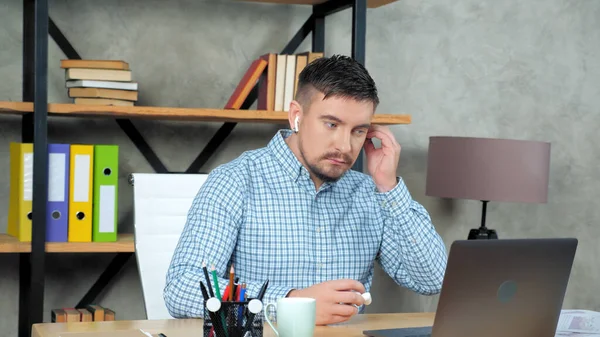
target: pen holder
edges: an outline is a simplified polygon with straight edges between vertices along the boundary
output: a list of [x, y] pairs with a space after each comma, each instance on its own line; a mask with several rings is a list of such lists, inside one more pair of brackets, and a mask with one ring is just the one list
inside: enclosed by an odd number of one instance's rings
[[212, 298], [204, 303], [203, 337], [263, 337], [263, 331], [264, 319], [263, 312], [263, 306], [261, 301], [254, 299], [242, 302], [234, 302], [224, 301], [222, 302], [215, 298]]

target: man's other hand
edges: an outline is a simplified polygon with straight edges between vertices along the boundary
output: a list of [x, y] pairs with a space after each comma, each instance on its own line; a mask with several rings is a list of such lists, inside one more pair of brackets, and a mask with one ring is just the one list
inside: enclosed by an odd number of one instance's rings
[[358, 309], [353, 305], [360, 306], [364, 304], [364, 298], [360, 295], [366, 291], [364, 285], [357, 281], [349, 279], [341, 279], [320, 283], [304, 289], [292, 290], [287, 297], [306, 297], [316, 299], [316, 325], [322, 325], [333, 324], [343, 322], [349, 319], [354, 315], [358, 313]]
[[[400, 144], [396, 140], [393, 134], [387, 126], [372, 125], [367, 134], [364, 146], [367, 163], [368, 172], [372, 177], [379, 191], [383, 193], [390, 191], [397, 185], [397, 170], [399, 163], [401, 148]], [[381, 140], [381, 147], [376, 149], [371, 138], [377, 138]]]

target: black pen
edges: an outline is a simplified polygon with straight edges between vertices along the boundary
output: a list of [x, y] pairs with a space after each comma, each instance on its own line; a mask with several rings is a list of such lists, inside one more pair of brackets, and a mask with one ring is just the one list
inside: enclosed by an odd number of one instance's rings
[[[211, 311], [204, 304], [204, 310], [208, 312], [209, 316], [212, 321], [212, 325], [214, 330], [214, 335], [217, 336], [217, 330], [215, 327], [223, 324], [224, 323], [219, 320], [219, 316], [215, 314], [215, 313]], [[206, 302], [209, 299], [208, 294], [203, 282], [201, 280], [200, 283], [202, 294]]]
[[258, 299], [262, 302], [264, 296], [266, 292], [266, 291], [269, 281], [267, 280], [263, 285], [259, 292]]
[[[252, 328], [253, 330], [253, 322], [255, 314], [249, 311], [247, 312], [249, 312], [243, 334], [244, 335]], [[258, 300], [263, 301], [264, 296], [266, 292], [267, 286], [269, 281], [267, 280], [263, 285], [261, 288], [257, 297]]]
[[207, 283], [208, 289], [210, 296], [210, 297], [214, 297], [215, 295], [213, 291], [213, 289], [211, 285], [209, 275], [207, 270], [206, 263], [203, 262], [203, 270], [205, 278], [205, 280]]

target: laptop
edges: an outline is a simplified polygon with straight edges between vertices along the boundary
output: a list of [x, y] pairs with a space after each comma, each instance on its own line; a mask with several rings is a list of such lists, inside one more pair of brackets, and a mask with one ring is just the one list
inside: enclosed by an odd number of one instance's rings
[[363, 331], [364, 335], [372, 337], [469, 337], [473, 336], [498, 337], [554, 337], [556, 330], [578, 243], [576, 238], [465, 240], [455, 241], [451, 246], [446, 270], [435, 316], [433, 326], [374, 330]]

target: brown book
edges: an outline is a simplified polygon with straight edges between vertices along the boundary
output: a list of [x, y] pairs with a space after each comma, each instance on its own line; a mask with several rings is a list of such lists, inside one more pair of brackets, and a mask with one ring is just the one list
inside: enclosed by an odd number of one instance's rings
[[74, 87], [68, 89], [68, 93], [69, 97], [74, 98], [106, 98], [123, 100], [134, 101], [138, 101], [138, 92], [136, 91], [115, 89], [94, 88], [84, 87]]
[[75, 98], [74, 101], [75, 104], [90, 105], [101, 105], [124, 106], [134, 106], [134, 102], [132, 101], [120, 100], [116, 99], [100, 98]]
[[100, 69], [76, 68], [70, 68], [65, 70], [65, 80], [89, 80], [106, 81], [129, 82], [132, 80], [132, 75], [131, 70]]
[[324, 53], [322, 52], [303, 52], [298, 54], [299, 55], [303, 55], [307, 56], [307, 64], [309, 64], [316, 59], [324, 57]]
[[93, 321], [93, 317], [91, 313], [87, 309], [83, 308], [79, 308], [81, 309], [76, 309], [80, 312], [81, 316], [81, 322], [91, 322]]
[[66, 314], [66, 321], [69, 322], [80, 322], [81, 320], [81, 314], [79, 311], [74, 308], [63, 308]]
[[51, 322], [61, 323], [67, 321], [67, 317], [66, 312], [62, 309], [53, 309], [51, 312]]
[[274, 110], [275, 100], [275, 84], [276, 80], [277, 58], [277, 54], [273, 53], [269, 53], [261, 56], [261, 58], [267, 61], [267, 71], [262, 73], [259, 78], [259, 86], [257, 106], [257, 110], [267, 110], [271, 111]]
[[72, 68], [79, 68], [102, 69], [110, 69], [125, 70], [129, 70], [129, 63], [119, 60], [92, 60], [62, 59], [61, 62], [61, 68], [65, 69]]
[[298, 86], [299, 76], [302, 71], [306, 66], [307, 64], [308, 56], [306, 55], [297, 55], [296, 64], [295, 78], [294, 89], [294, 96], [295, 98], [297, 92]]
[[104, 315], [105, 321], [114, 321], [115, 319], [115, 312], [113, 310], [106, 308], [104, 310]]
[[85, 308], [92, 314], [93, 318], [93, 321], [97, 322], [100, 321], [104, 321], [104, 308], [98, 305], [89, 305]]
[[254, 60], [246, 72], [233, 93], [225, 106], [225, 109], [240, 109], [243, 103], [258, 80], [260, 76], [263, 72], [267, 65], [267, 61], [261, 58], [257, 58], [259, 59]]

